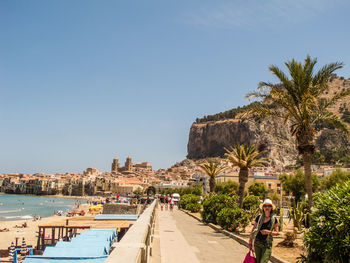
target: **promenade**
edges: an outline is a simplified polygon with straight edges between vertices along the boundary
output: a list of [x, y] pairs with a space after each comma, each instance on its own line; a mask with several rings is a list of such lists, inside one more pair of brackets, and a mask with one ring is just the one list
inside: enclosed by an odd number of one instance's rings
[[226, 263], [243, 262], [248, 249], [232, 239], [222, 234], [217, 232], [208, 226], [200, 222], [175, 208], [173, 212], [167, 211], [161, 211], [158, 208], [153, 251], [153, 255], [151, 258], [151, 263], [197, 263], [202, 262], [213, 263]]

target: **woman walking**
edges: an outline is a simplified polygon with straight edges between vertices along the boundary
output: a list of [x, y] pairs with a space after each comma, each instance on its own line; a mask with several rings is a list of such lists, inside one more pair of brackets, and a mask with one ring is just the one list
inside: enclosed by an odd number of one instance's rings
[[272, 253], [272, 249], [273, 237], [279, 235], [279, 229], [278, 222], [277, 218], [273, 216], [273, 212], [275, 209], [275, 207], [270, 199], [266, 199], [260, 206], [263, 213], [255, 218], [254, 226], [252, 232], [250, 236], [249, 244], [249, 248], [252, 249], [254, 243], [254, 249], [256, 257], [256, 263], [268, 263], [270, 259]]

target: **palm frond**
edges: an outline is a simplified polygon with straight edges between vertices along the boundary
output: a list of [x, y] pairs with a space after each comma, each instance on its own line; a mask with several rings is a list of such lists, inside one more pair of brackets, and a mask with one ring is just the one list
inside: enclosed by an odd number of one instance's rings
[[350, 130], [347, 124], [344, 122], [337, 116], [333, 113], [328, 111], [323, 111], [316, 119], [315, 117], [315, 122], [318, 121], [324, 121], [324, 122], [332, 124], [333, 126], [342, 131], [347, 135], [350, 136]]
[[312, 94], [315, 96], [322, 94], [324, 92], [329, 89], [328, 82], [329, 79], [331, 75], [335, 71], [342, 68], [345, 65], [341, 62], [334, 62], [336, 63], [331, 63], [324, 66], [314, 75], [312, 82]]
[[281, 82], [286, 89], [289, 89], [291, 86], [291, 82], [288, 77], [281, 69], [276, 66], [273, 65], [269, 67], [270, 72], [276, 76]]
[[199, 171], [200, 171], [206, 174], [211, 177], [215, 177], [223, 171], [227, 169], [227, 167], [223, 165], [219, 162], [216, 162], [212, 160], [208, 160], [210, 161], [198, 165]]
[[346, 89], [334, 95], [330, 100], [326, 101], [323, 105], [323, 109], [326, 109], [335, 104], [341, 99], [345, 97], [350, 96], [350, 88], [346, 88]]
[[269, 93], [261, 92], [249, 92], [245, 97], [249, 100], [250, 100], [254, 98], [258, 98], [263, 100], [268, 98], [269, 97]]
[[232, 147], [231, 145], [230, 150], [226, 148], [225, 147], [226, 152], [225, 155], [228, 161], [232, 166], [236, 166], [240, 168], [240, 169], [244, 169], [254, 167], [261, 166], [267, 163], [267, 159], [266, 158], [262, 158], [261, 155], [265, 152], [258, 152], [255, 147], [255, 145], [245, 145], [247, 144], [239, 145], [239, 144]]

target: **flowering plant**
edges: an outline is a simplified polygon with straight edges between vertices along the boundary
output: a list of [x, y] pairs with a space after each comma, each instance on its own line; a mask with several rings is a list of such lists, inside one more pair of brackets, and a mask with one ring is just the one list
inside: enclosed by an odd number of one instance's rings
[[314, 200], [315, 204], [311, 214], [311, 227], [304, 233], [304, 243], [307, 250], [307, 254], [302, 256], [298, 262], [348, 262], [350, 253], [350, 180], [346, 183], [335, 187], [324, 193], [316, 194]]

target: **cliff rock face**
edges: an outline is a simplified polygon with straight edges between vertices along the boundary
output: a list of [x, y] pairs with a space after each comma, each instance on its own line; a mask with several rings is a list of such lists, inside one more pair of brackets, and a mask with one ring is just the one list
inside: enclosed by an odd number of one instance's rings
[[[271, 164], [284, 165], [294, 164], [299, 156], [295, 146], [295, 139], [291, 135], [288, 124], [283, 124], [280, 120], [272, 119], [268, 119], [258, 123], [251, 121], [243, 121], [236, 119], [229, 120], [204, 123], [197, 124], [195, 122], [191, 127], [189, 135], [188, 148], [188, 153], [187, 158], [192, 159], [198, 159], [210, 157], [223, 157], [225, 153], [225, 149], [238, 143], [253, 144], [257, 145], [259, 151], [266, 151], [265, 156], [271, 159]], [[350, 141], [341, 131], [329, 129], [325, 129], [318, 133], [315, 140], [316, 150], [320, 149], [332, 151], [337, 151], [344, 150], [350, 153]]]
[[225, 149], [238, 143], [256, 144], [259, 151], [265, 150], [266, 152], [265, 156], [272, 158], [272, 164], [282, 164], [286, 165], [294, 163], [297, 156], [294, 139], [290, 135], [289, 129], [287, 125], [283, 125], [280, 121], [272, 119], [268, 119], [258, 123], [251, 121], [243, 121], [235, 119], [231, 119], [229, 120], [196, 124], [192, 125], [190, 130], [188, 146], [188, 159], [196, 159], [210, 157], [223, 157], [225, 153]]
[[[295, 138], [291, 136], [289, 123], [284, 124], [282, 120], [272, 118], [257, 122], [232, 118], [231, 110], [226, 112], [218, 114], [206, 116], [202, 119], [197, 119], [190, 129], [188, 145], [188, 153], [187, 158], [192, 159], [198, 159], [210, 157], [223, 157], [225, 153], [225, 149], [238, 143], [253, 144], [257, 145], [259, 151], [266, 150], [265, 156], [271, 158], [271, 163], [285, 165], [294, 164], [297, 159], [298, 153], [295, 146]], [[335, 130], [326, 128], [319, 132], [315, 138], [316, 150], [343, 151], [350, 153], [350, 144], [349, 140], [342, 132]], [[329, 99], [330, 97], [343, 90], [350, 88], [350, 79], [344, 79], [333, 74], [329, 81], [329, 90], [322, 95], [322, 97]], [[346, 97], [336, 103], [330, 110], [340, 118], [344, 117], [345, 109], [349, 112], [348, 102], [349, 97]]]

